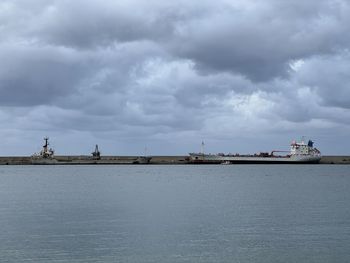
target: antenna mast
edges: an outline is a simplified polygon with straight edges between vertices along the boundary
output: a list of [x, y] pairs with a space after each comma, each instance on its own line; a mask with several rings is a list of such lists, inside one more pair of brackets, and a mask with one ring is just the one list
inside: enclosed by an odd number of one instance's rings
[[98, 146], [96, 143], [95, 150], [96, 151], [92, 152], [92, 154], [94, 159], [100, 159], [100, 156], [101, 154], [98, 148]]

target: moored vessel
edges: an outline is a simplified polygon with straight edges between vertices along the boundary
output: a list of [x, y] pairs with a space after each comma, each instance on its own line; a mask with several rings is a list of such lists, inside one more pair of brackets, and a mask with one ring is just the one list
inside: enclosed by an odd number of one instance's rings
[[49, 141], [48, 143], [49, 138], [47, 137], [44, 138], [45, 143], [43, 146], [42, 150], [38, 153], [34, 153], [31, 157], [31, 163], [34, 164], [56, 164], [57, 162], [57, 161], [54, 157], [54, 151], [53, 149], [48, 147], [49, 145]]
[[148, 156], [102, 156], [100, 151], [98, 145], [95, 146], [95, 150], [92, 152], [90, 156], [86, 155], [74, 155], [70, 156], [66, 155], [55, 155], [55, 151], [51, 148], [49, 148], [49, 137], [44, 138], [45, 143], [39, 153], [35, 153], [29, 158], [29, 164], [48, 165], [60, 164], [63, 165], [73, 165], [96, 164], [149, 164], [152, 157]]
[[[259, 164], [264, 163], [271, 164], [294, 163], [318, 163], [321, 159], [321, 154], [319, 150], [313, 146], [315, 142], [309, 140], [306, 144], [304, 138], [300, 142], [292, 141], [290, 148], [290, 151], [280, 151], [274, 150], [270, 153], [266, 152], [262, 152], [255, 154], [248, 155], [234, 154], [205, 154], [203, 150], [204, 143], [202, 142], [202, 153], [189, 153], [189, 162], [199, 164], [231, 164], [236, 163], [249, 164]], [[288, 153], [285, 155], [278, 155], [275, 153], [283, 153], [281, 152]]]

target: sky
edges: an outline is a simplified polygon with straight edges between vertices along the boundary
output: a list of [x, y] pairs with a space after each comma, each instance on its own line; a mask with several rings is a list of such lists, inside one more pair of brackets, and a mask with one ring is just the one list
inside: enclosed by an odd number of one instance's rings
[[145, 1], [137, 0], [0, 0], [0, 137], [0, 155], [29, 155], [40, 150], [45, 136], [49, 136], [51, 145], [58, 154], [90, 154], [97, 143], [102, 154], [127, 155], [182, 155], [200, 150], [201, 142], [205, 142], [205, 152], [246, 153], [276, 150], [288, 150], [291, 141], [305, 136], [315, 141], [315, 145], [323, 154], [340, 155], [350, 154], [350, 2], [346, 0], [215, 0], [180, 0], [174, 1], [152, 0]]

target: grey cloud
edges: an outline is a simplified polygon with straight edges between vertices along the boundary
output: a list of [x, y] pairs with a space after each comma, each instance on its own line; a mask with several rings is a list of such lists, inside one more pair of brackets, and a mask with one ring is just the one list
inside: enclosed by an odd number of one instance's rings
[[37, 47], [19, 46], [14, 44], [10, 45], [0, 45], [0, 59], [4, 65], [0, 69], [0, 90], [2, 95], [0, 99], [2, 105], [11, 105], [15, 106], [24, 105], [31, 105], [51, 103], [53, 98], [57, 96], [67, 96], [71, 91], [73, 86], [79, 82], [82, 75], [89, 73], [89, 69], [84, 62], [85, 59], [79, 58], [75, 53], [68, 50], [63, 50], [47, 47]]
[[[103, 5], [94, 1], [54, 2], [44, 5], [39, 12], [36, 8], [30, 16], [26, 13], [30, 22], [26, 30], [22, 32], [23, 36], [38, 39], [52, 44], [84, 48], [115, 45], [122, 42], [146, 40], [155, 41], [166, 50], [172, 54], [187, 59], [191, 59], [196, 63], [198, 70], [228, 71], [240, 73], [255, 81], [264, 81], [277, 77], [288, 77], [289, 62], [296, 59], [309, 57], [320, 54], [330, 54], [347, 46], [350, 42], [347, 36], [350, 8], [346, 1], [297, 1], [283, 2], [271, 0], [263, 3], [249, 2], [243, 4], [239, 1], [227, 2], [223, 1], [213, 4], [208, 1], [194, 4], [190, 2], [181, 1], [175, 4], [152, 1], [149, 5], [139, 1], [123, 2], [106, 1]], [[23, 23], [15, 29], [22, 31]], [[21, 5], [17, 4], [17, 9], [22, 10]]]
[[262, 85], [268, 92], [263, 97], [274, 103], [274, 105], [271, 110], [281, 120], [285, 120], [297, 123], [305, 123], [317, 120], [331, 124], [335, 126], [342, 124], [348, 125], [350, 117], [349, 98], [350, 96], [348, 66], [350, 61], [348, 52], [345, 52], [340, 55], [330, 56], [329, 55], [316, 57], [302, 61], [295, 72], [291, 72], [291, 76], [289, 80], [284, 80], [278, 79]]
[[[118, 47], [91, 52], [56, 46], [41, 45], [36, 43], [14, 43], [0, 44], [0, 60], [4, 62], [5, 66], [0, 68], [0, 89], [2, 93], [0, 100], [3, 105], [23, 105], [54, 104], [62, 106], [71, 107], [81, 106], [84, 104], [90, 104], [90, 101], [81, 101], [92, 95], [95, 101], [99, 96], [108, 93], [112, 93], [116, 90], [122, 91], [127, 89], [132, 77], [132, 70], [149, 57], [158, 56], [162, 55], [154, 45], [145, 43], [122, 45]], [[77, 100], [71, 101], [71, 105], [68, 105], [70, 98], [75, 96]]]
[[294, 133], [322, 135], [330, 131], [341, 134], [349, 129], [349, 75], [347, 71], [349, 63], [349, 2], [340, 0], [302, 1], [286, 1], [270, 0], [262, 2], [252, 1], [177, 1], [173, 3], [154, 0], [145, 2], [137, 0], [127, 1], [43, 1], [5, 1], [0, 2], [0, 123], [0, 136], [15, 134], [18, 138], [21, 130], [27, 130], [31, 140], [39, 134], [60, 136], [69, 132], [71, 140], [81, 138], [90, 142], [102, 136], [108, 142], [126, 139], [130, 144], [134, 141], [150, 140], [161, 149], [162, 142], [175, 138], [183, 145], [188, 145], [189, 141], [207, 138], [217, 141], [228, 142], [233, 135], [238, 138], [259, 136], [267, 138], [281, 130], [290, 136]]
[[312, 87], [321, 99], [321, 103], [326, 106], [350, 109], [350, 71], [349, 73], [350, 55], [348, 51], [336, 56], [329, 56], [315, 57], [303, 65], [297, 75], [298, 82], [306, 86]]
[[229, 8], [215, 12], [207, 17], [194, 18], [186, 23], [178, 33], [177, 40], [172, 48], [174, 52], [184, 57], [191, 58], [201, 67], [219, 71], [223, 70], [242, 73], [255, 81], [265, 81], [275, 77], [286, 77], [290, 62], [295, 59], [311, 57], [320, 54], [331, 54], [348, 46], [349, 42], [347, 35], [348, 30], [350, 9], [346, 1], [341, 4], [329, 6], [333, 2], [325, 1], [319, 1], [306, 4], [301, 2], [280, 2], [276, 4], [273, 0], [274, 5], [268, 2], [256, 8], [244, 10]]
[[[146, 40], [155, 40], [165, 38], [173, 31], [173, 26], [172, 19], [176, 19], [177, 14], [172, 11], [171, 5], [165, 5], [158, 1], [154, 1], [154, 5], [146, 4], [140, 1], [106, 1], [102, 4], [96, 1], [79, 1], [59, 1], [43, 5], [42, 9], [27, 15], [30, 27], [22, 33], [27, 37], [37, 39], [56, 45], [61, 45], [79, 48], [93, 48], [110, 46], [116, 43]], [[17, 7], [20, 11], [22, 6], [18, 3]], [[21, 31], [20, 24], [16, 28]]]

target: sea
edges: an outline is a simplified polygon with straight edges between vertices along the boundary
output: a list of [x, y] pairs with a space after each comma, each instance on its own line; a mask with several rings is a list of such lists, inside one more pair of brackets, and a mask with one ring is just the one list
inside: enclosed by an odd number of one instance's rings
[[350, 166], [334, 165], [159, 165], [78, 166], [0, 166], [0, 262], [55, 262], [59, 263], [90, 262], [231, 262], [318, 262], [350, 262]]

